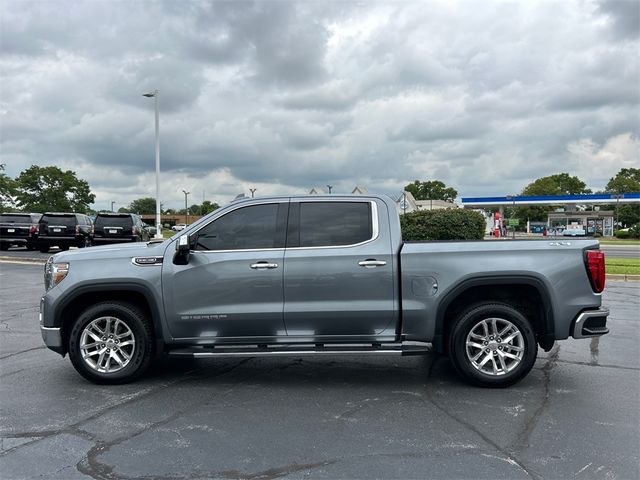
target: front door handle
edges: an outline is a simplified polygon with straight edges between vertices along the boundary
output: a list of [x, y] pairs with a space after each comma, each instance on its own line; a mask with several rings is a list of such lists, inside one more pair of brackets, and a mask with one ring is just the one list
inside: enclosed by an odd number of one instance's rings
[[273, 269], [278, 267], [278, 263], [272, 263], [264, 261], [254, 263], [250, 265], [250, 268], [255, 269]]
[[360, 260], [359, 265], [364, 267], [367, 268], [374, 268], [380, 266], [385, 266], [387, 262], [385, 261], [381, 261], [373, 259], [366, 259], [368, 260], [361, 261]]

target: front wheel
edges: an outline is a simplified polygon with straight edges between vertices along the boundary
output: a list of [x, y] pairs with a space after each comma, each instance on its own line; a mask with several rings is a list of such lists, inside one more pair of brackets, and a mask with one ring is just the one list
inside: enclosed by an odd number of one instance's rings
[[463, 312], [455, 321], [449, 337], [449, 354], [452, 362], [460, 374], [473, 383], [487, 387], [504, 387], [514, 384], [526, 376], [534, 365], [537, 354], [537, 345], [534, 332], [529, 321], [516, 309], [508, 305], [500, 303], [481, 303]]
[[94, 383], [105, 384], [117, 384], [129, 382], [142, 375], [149, 366], [154, 354], [154, 345], [152, 328], [149, 320], [144, 313], [135, 306], [124, 302], [112, 301], [97, 304], [84, 311], [73, 325], [69, 340], [69, 356], [74, 367], [83, 376]]

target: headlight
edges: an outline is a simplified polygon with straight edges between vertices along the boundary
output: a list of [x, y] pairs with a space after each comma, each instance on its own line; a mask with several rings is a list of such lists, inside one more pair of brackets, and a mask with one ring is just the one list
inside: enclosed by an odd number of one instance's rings
[[45, 272], [44, 276], [45, 290], [47, 291], [62, 281], [67, 275], [69, 271], [69, 263], [53, 263], [53, 257], [50, 257], [45, 266]]

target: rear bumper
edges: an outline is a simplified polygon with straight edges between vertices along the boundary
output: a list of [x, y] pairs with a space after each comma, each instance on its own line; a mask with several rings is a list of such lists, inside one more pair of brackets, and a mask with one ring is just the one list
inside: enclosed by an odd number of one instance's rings
[[0, 243], [19, 244], [25, 244], [35, 241], [30, 238], [26, 237], [8, 237], [4, 236], [6, 237], [0, 237]]
[[608, 316], [610, 312], [608, 308], [599, 308], [597, 309], [584, 311], [578, 315], [574, 321], [572, 332], [573, 338], [577, 339], [598, 337], [609, 333], [609, 330], [606, 325]]
[[84, 237], [80, 236], [75, 236], [71, 237], [67, 236], [64, 237], [60, 236], [40, 236], [36, 242], [40, 245], [67, 245], [72, 246], [77, 244]]

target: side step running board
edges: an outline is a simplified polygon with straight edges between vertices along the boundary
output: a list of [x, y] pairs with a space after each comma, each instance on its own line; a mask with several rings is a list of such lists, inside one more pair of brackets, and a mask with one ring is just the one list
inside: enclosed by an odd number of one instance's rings
[[167, 355], [181, 357], [217, 357], [240, 356], [246, 357], [257, 356], [285, 356], [314, 355], [366, 355], [370, 354], [385, 355], [424, 355], [432, 352], [431, 345], [411, 345], [391, 344], [387, 346], [383, 345], [377, 346], [311, 346], [307, 347], [303, 345], [285, 346], [245, 346], [239, 347], [221, 346], [192, 347], [169, 350]]

